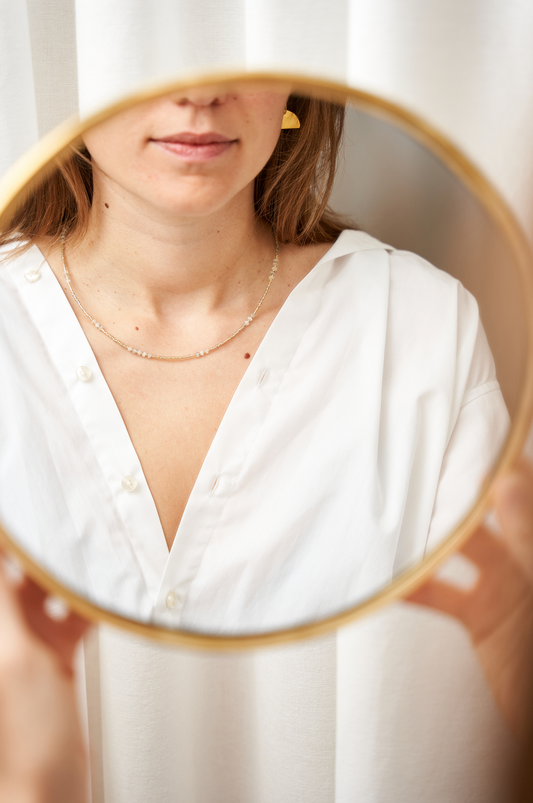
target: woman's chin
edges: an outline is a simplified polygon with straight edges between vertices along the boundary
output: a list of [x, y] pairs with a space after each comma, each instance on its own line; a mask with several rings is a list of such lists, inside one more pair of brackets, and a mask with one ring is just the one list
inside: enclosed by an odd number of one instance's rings
[[191, 192], [180, 198], [169, 198], [163, 203], [159, 200], [155, 207], [161, 215], [172, 219], [202, 220], [206, 220], [215, 216], [231, 214], [234, 220], [235, 214], [243, 215], [242, 211], [238, 211], [241, 205], [239, 202], [242, 197], [242, 193], [222, 192], [211, 192], [196, 194]]

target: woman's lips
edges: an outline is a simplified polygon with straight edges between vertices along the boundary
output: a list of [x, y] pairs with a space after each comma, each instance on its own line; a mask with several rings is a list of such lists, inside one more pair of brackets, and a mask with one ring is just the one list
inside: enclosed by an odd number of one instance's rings
[[183, 160], [189, 162], [210, 160], [219, 156], [229, 149], [236, 141], [229, 138], [223, 135], [212, 132], [201, 134], [196, 134], [188, 132], [158, 139], [154, 138], [151, 141], [166, 150], [178, 156]]

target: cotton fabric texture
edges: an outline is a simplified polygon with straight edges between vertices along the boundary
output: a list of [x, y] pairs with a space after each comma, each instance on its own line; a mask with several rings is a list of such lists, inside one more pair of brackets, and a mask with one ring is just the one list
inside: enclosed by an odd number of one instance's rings
[[[370, 594], [440, 541], [470, 505], [503, 440], [509, 422], [474, 300], [457, 281], [412, 254], [396, 251], [361, 232], [346, 231], [290, 295], [254, 357], [231, 402], [195, 484], [170, 554], [138, 459], [107, 385], [66, 297], [36, 247], [1, 267], [1, 358], [4, 379], [1, 399], [0, 516], [12, 534], [59, 579], [107, 608], [147, 621], [217, 632], [266, 630], [329, 614]], [[164, 649], [103, 629], [87, 649], [89, 730], [92, 735], [94, 801], [207, 801], [390, 800], [393, 777], [396, 801], [415, 799], [408, 774], [418, 775], [410, 750], [418, 751], [434, 768], [416, 781], [430, 794], [439, 740], [444, 737], [448, 750], [440, 800], [466, 801], [493, 758], [493, 734], [501, 757], [507, 738], [462, 631], [441, 617], [398, 607], [361, 626], [310, 644], [243, 656], [199, 656]], [[444, 725], [446, 690], [453, 696], [460, 686], [466, 714]], [[474, 747], [474, 730], [480, 724], [486, 730]], [[406, 713], [421, 725], [405, 729]], [[453, 674], [442, 686], [443, 666]], [[459, 777], [451, 771], [450, 761], [458, 761]]]
[[228, 408], [194, 486], [170, 553], [139, 461], [109, 389], [68, 301], [37, 247], [4, 267], [2, 358], [6, 388], [2, 403], [3, 454], [0, 475], [3, 491], [0, 514], [10, 530], [58, 578], [92, 600], [119, 613], [159, 624], [231, 633], [275, 629], [329, 614], [369, 596], [443, 537], [470, 505], [506, 431], [507, 416], [474, 299], [453, 279], [410, 254], [395, 252], [362, 232], [346, 231], [287, 299], [255, 355]]

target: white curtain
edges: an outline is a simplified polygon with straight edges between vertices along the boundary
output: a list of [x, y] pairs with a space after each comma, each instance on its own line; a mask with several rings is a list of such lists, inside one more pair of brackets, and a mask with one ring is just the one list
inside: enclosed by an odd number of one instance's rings
[[339, 80], [398, 101], [443, 130], [489, 176], [514, 209], [532, 238], [533, 232], [533, 5], [527, 0], [358, 0], [105, 0], [0, 0], [0, 173], [41, 134], [79, 107], [83, 114], [154, 79], [217, 69], [292, 71]]
[[[88, 720], [92, 743], [94, 800], [115, 803], [141, 801], [296, 803], [413, 802], [432, 799], [439, 803], [506, 800], [506, 776], [502, 771], [514, 746], [492, 702], [465, 634], [457, 624], [401, 605], [319, 642], [240, 656], [217, 656], [164, 649], [103, 628], [87, 648]], [[155, 79], [223, 69], [288, 71], [338, 80], [402, 103], [447, 134], [496, 184], [533, 240], [533, 4], [528, 0], [211, 0], [0, 0], [0, 173], [45, 132], [78, 109], [83, 115]]]

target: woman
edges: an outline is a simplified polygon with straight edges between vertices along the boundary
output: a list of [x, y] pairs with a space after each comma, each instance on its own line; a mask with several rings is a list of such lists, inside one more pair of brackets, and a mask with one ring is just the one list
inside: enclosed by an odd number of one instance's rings
[[[161, 624], [227, 632], [268, 629], [331, 613], [374, 591], [443, 536], [468, 506], [504, 435], [507, 417], [474, 300], [452, 279], [413, 255], [397, 252], [360, 232], [346, 231], [326, 209], [343, 111], [330, 104], [266, 90], [228, 89], [223, 93], [203, 87], [157, 100], [120, 114], [84, 136], [89, 157], [75, 156], [63, 171], [66, 181], [54, 180], [22, 208], [4, 236], [7, 257], [17, 245], [27, 249], [6, 263], [4, 272], [2, 362], [7, 383], [3, 398], [2, 517], [10, 529], [60, 578], [109, 608]], [[124, 770], [128, 780], [145, 767], [143, 779], [111, 782], [113, 801], [154, 796], [149, 749], [176, 741], [176, 718], [167, 694]], [[135, 670], [130, 681], [140, 687], [120, 703], [123, 713], [142, 709], [145, 722], [154, 715], [147, 676], [169, 677], [169, 695], [176, 694], [177, 675], [158, 654], [145, 674]], [[323, 675], [321, 648], [313, 649], [288, 671], [298, 679], [298, 694]], [[253, 799], [253, 777], [237, 792], [232, 775], [214, 773], [218, 799]], [[238, 701], [263, 694], [270, 678], [243, 680], [241, 662]], [[202, 664], [208, 690], [198, 698], [221, 701], [222, 667], [214, 674]], [[161, 800], [186, 781], [183, 766], [174, 780], [171, 772], [157, 773]], [[136, 729], [123, 723], [119, 752], [105, 771], [115, 772]], [[301, 128], [280, 133], [286, 103], [300, 118]], [[330, 772], [326, 788], [310, 782], [323, 801], [332, 794]], [[121, 643], [119, 655], [126, 666], [138, 659]], [[213, 799], [213, 788], [192, 794], [191, 799]], [[121, 664], [119, 693], [131, 687]], [[217, 756], [233, 742], [225, 736], [217, 740]], [[212, 709], [204, 745], [216, 731]], [[168, 737], [153, 738], [163, 719]], [[287, 785], [277, 800], [295, 798]], [[301, 782], [295, 784], [301, 800], [307, 796]], [[317, 767], [329, 752], [319, 749]], [[206, 780], [201, 772], [189, 788]], [[231, 692], [233, 722], [237, 697]]]
[[[26, 466], [5, 465], [9, 504], [1, 513], [15, 534], [31, 533], [33, 546], [52, 569], [117, 610], [169, 624], [220, 630], [268, 629], [334, 611], [375, 590], [444, 534], [476, 494], [477, 484], [500, 445], [507, 419], [474, 301], [454, 281], [410, 255], [398, 254], [361, 233], [341, 232], [341, 223], [326, 210], [343, 110], [326, 102], [290, 99], [303, 127], [279, 133], [288, 96], [270, 91], [215, 92], [204, 88], [154, 101], [116, 116], [84, 136], [91, 161], [76, 156], [62, 171], [67, 182], [53, 181], [21, 210], [5, 238], [38, 244], [56, 280], [35, 248], [7, 267], [5, 280], [18, 283], [23, 306], [34, 322], [35, 342], [22, 343], [14, 362], [35, 379], [35, 355], [44, 346], [42, 384], [50, 386], [51, 401], [68, 388], [72, 418], [60, 407], [48, 435], [74, 444], [76, 460], [47, 444], [43, 458], [31, 454], [32, 472], [42, 470], [51, 483], [39, 499]], [[85, 488], [85, 508], [55, 521], [50, 505], [70, 484]], [[32, 432], [33, 406], [13, 437]], [[6, 333], [22, 328], [19, 308], [6, 323]], [[49, 534], [69, 526], [70, 541]], [[67, 189], [68, 183], [83, 201], [77, 208]], [[97, 464], [79, 463], [91, 449]], [[360, 486], [364, 500], [354, 499], [352, 488]], [[348, 259], [355, 269], [339, 271]], [[24, 401], [12, 401], [21, 414]], [[33, 517], [48, 523], [35, 528]]]

